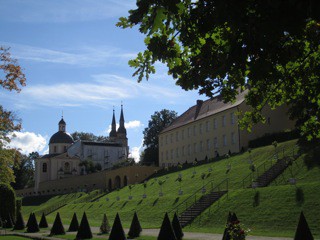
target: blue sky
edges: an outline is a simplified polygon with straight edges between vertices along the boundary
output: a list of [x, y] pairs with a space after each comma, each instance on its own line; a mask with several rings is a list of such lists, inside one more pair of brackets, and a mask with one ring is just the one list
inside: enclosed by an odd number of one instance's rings
[[58, 129], [58, 123], [63, 112], [68, 132], [80, 131], [89, 132], [99, 135], [107, 135], [110, 128], [113, 105], [118, 123], [121, 103], [123, 102], [126, 124], [131, 154], [138, 160], [139, 153], [142, 149], [143, 131], [153, 113], [165, 108], [182, 113], [195, 103], [197, 99], [205, 99], [198, 95], [197, 91], [185, 91], [175, 85], [175, 81], [168, 75], [166, 67], [160, 63], [156, 65], [157, 73], [151, 76], [150, 80], [139, 83], [132, 76], [133, 70], [128, 65], [128, 60], [134, 58], [138, 52], [144, 50], [143, 36], [136, 28], [124, 30], [115, 26], [120, 16], [127, 16], [129, 9], [135, 8], [135, 1], [129, 0], [17, 0], [0, 0], [1, 11], [0, 20], [0, 45], [10, 47], [10, 51], [24, 69], [27, 79], [27, 86], [18, 94], [0, 89], [0, 100], [4, 108], [14, 111], [22, 120], [23, 129], [12, 141], [11, 145], [19, 148], [25, 153], [33, 151], [38, 151], [42, 154], [48, 151], [48, 142], [50, 138]]

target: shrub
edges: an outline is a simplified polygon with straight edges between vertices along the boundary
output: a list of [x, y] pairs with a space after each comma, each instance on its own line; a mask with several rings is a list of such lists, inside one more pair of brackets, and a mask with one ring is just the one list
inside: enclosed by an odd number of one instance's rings
[[72, 219], [72, 220], [69, 227], [68, 232], [78, 231], [79, 227], [79, 225], [76, 213], [74, 213]]
[[48, 228], [48, 224], [44, 213], [43, 211], [41, 219], [39, 223], [39, 228]]
[[26, 226], [27, 228], [30, 223], [30, 221], [32, 213], [30, 213], [29, 216]]
[[103, 217], [102, 223], [100, 227], [100, 233], [105, 234], [109, 233], [110, 231], [110, 227], [106, 214], [104, 214]]
[[55, 220], [51, 229], [50, 236], [55, 235], [63, 235], [65, 234], [65, 230], [62, 223], [59, 212], [56, 215], [56, 216]]
[[181, 240], [183, 237], [184, 236], [181, 225], [180, 224], [177, 214], [175, 213], [173, 218], [172, 225], [174, 231], [176, 236], [177, 240]]
[[91, 229], [89, 225], [89, 223], [87, 219], [86, 213], [84, 211], [81, 221], [76, 237], [76, 239], [90, 239], [92, 238], [92, 234]]
[[129, 237], [133, 239], [134, 238], [139, 237], [142, 230], [138, 217], [136, 212], [135, 211], [131, 224], [130, 229], [128, 235]]
[[39, 232], [39, 227], [37, 222], [36, 217], [34, 213], [30, 214], [30, 215], [27, 225], [27, 231], [28, 233], [32, 233]]
[[312, 240], [314, 239], [312, 234], [309, 228], [308, 224], [304, 215], [302, 211], [301, 211], [298, 225], [296, 231], [294, 240]]
[[163, 220], [159, 234], [157, 239], [160, 240], [177, 240], [177, 238], [176, 237], [170, 221], [167, 213], [166, 213]]
[[5, 221], [6, 221], [5, 224], [6, 222], [5, 227], [6, 228], [13, 228], [14, 225], [11, 217], [10, 214], [8, 214]]
[[23, 230], [25, 228], [25, 224], [23, 218], [23, 217], [20, 211], [17, 212], [16, 222], [14, 226], [14, 230]]
[[121, 222], [120, 218], [118, 213], [117, 213], [113, 224], [111, 232], [109, 236], [109, 240], [126, 240], [126, 238]]
[[10, 222], [10, 219], [9, 219], [11, 216], [11, 223], [16, 219], [12, 219], [12, 217], [16, 216], [16, 198], [15, 193], [13, 189], [10, 185], [2, 183], [0, 183], [0, 216], [2, 217], [2, 221]]

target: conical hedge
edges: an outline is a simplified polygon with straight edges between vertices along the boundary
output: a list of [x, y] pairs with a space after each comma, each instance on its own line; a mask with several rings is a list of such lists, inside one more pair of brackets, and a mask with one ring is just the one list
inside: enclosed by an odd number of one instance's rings
[[74, 213], [72, 219], [72, 220], [69, 227], [68, 232], [78, 231], [79, 227], [79, 225], [76, 213]]
[[159, 234], [157, 239], [160, 240], [177, 240], [177, 238], [176, 237], [170, 221], [167, 213], [166, 213], [163, 220]]
[[297, 227], [294, 240], [312, 240], [314, 239], [312, 234], [309, 228], [308, 224], [304, 215], [302, 211], [301, 210], [299, 222]]
[[59, 212], [56, 215], [56, 216], [55, 220], [51, 229], [50, 236], [55, 235], [63, 235], [65, 234], [65, 230], [62, 223]]
[[86, 213], [84, 211], [82, 218], [78, 231], [76, 237], [76, 239], [90, 239], [92, 238], [92, 234], [91, 229], [89, 225], [89, 223], [87, 219]]
[[222, 240], [230, 240], [230, 236], [228, 232], [228, 225], [231, 221], [233, 215], [230, 211], [228, 214], [227, 221], [223, 236]]
[[126, 238], [121, 222], [120, 218], [118, 213], [117, 213], [113, 224], [111, 232], [109, 236], [109, 240], [126, 240]]
[[8, 212], [8, 215], [6, 219], [5, 229], [6, 228], [13, 228], [14, 226], [12, 219], [12, 218]]
[[34, 213], [32, 213], [29, 218], [27, 225], [27, 232], [30, 233], [39, 232], [39, 227], [37, 222], [36, 217]]
[[48, 228], [48, 224], [44, 213], [43, 211], [41, 219], [39, 223], [39, 228]]
[[106, 215], [105, 213], [103, 216], [103, 218], [100, 228], [100, 233], [105, 234], [109, 233], [111, 228]]
[[29, 217], [27, 221], [26, 227], [28, 227], [28, 225], [29, 225], [32, 214], [31, 212], [29, 215]]
[[173, 218], [172, 225], [173, 229], [175, 233], [176, 238], [178, 239], [176, 240], [181, 240], [183, 237], [184, 236], [180, 222], [176, 213], [175, 213]]
[[132, 239], [140, 236], [140, 234], [142, 230], [138, 217], [136, 212], [135, 212], [132, 220], [129, 232], [128, 231], [128, 236]]
[[18, 211], [17, 214], [17, 219], [13, 229], [16, 230], [23, 230], [25, 227], [25, 225], [22, 214], [21, 215], [21, 211]]

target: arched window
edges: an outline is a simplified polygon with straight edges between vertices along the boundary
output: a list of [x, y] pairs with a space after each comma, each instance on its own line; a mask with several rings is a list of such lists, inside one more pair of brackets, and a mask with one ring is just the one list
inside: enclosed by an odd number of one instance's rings
[[111, 191], [112, 189], [112, 181], [113, 180], [109, 179], [108, 186], [108, 190]]
[[57, 151], [57, 146], [54, 146], [54, 153], [58, 152]]
[[126, 175], [124, 177], [124, 186], [127, 186], [128, 184], [128, 179]]
[[120, 176], [116, 176], [115, 179], [115, 186], [116, 190], [117, 188], [121, 188], [121, 180]]
[[67, 161], [64, 165], [64, 171], [65, 173], [69, 173], [70, 171], [70, 163], [68, 162]]
[[43, 163], [42, 166], [42, 172], [47, 172], [47, 163]]

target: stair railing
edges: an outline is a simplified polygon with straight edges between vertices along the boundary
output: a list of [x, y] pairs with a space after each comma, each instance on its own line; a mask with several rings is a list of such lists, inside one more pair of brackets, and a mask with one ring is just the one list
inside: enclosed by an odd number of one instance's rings
[[[179, 215], [181, 214], [189, 208], [194, 205], [202, 198], [214, 192], [217, 192], [226, 191], [228, 195], [229, 180], [230, 179], [226, 178], [217, 185], [213, 187], [213, 180], [209, 182], [195, 192], [183, 201], [178, 205], [168, 211], [168, 214], [175, 212]], [[208, 192], [206, 188], [209, 186], [211, 188]], [[202, 193], [204, 188], [206, 189], [206, 193]]]

